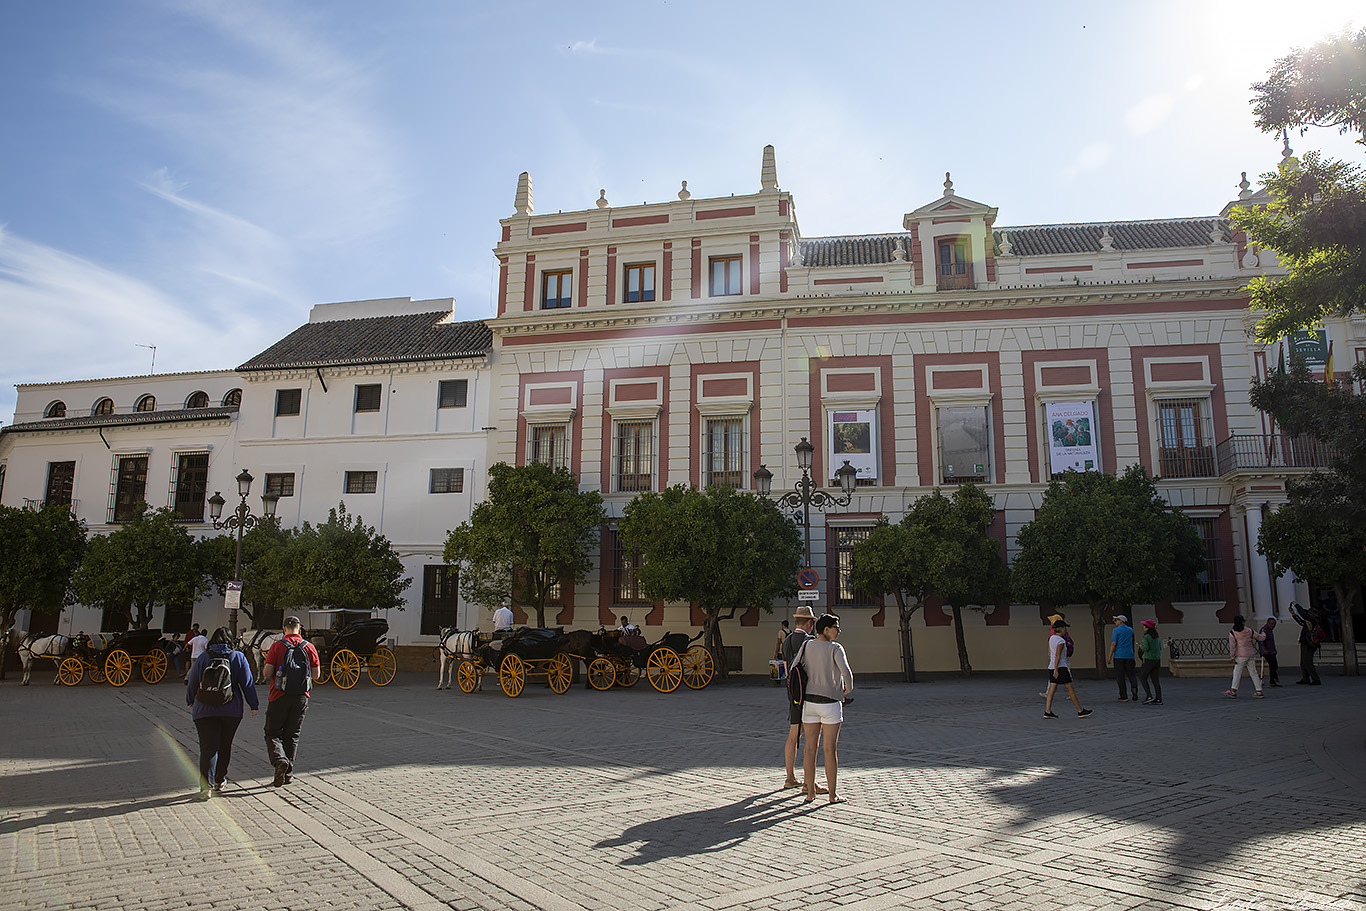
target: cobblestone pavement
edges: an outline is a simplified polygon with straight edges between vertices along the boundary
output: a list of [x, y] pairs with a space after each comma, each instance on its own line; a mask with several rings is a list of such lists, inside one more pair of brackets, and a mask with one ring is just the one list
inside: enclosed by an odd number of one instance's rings
[[562, 697], [533, 684], [515, 701], [484, 684], [484, 692], [434, 691], [434, 676], [402, 675], [389, 687], [320, 688], [307, 715], [294, 784], [273, 790], [260, 733], [264, 715], [242, 722], [226, 797], [205, 803], [192, 802], [195, 737], [180, 685], [0, 686], [0, 909], [441, 909], [723, 911], [776, 908], [829, 909], [1366, 909], [1366, 680], [1329, 677], [1323, 687], [1285, 686], [1262, 700], [1220, 698], [1221, 680], [1165, 680], [1163, 707], [1115, 702], [1114, 683], [1085, 680], [1078, 687], [1095, 714], [1082, 720], [1060, 699], [1057, 720], [1046, 720], [1033, 676], [863, 686], [848, 711], [840, 744], [842, 805], [806, 804], [781, 788], [781, 739], [787, 727], [779, 689], [735, 684], [663, 695], [647, 686], [601, 693], [576, 687]]

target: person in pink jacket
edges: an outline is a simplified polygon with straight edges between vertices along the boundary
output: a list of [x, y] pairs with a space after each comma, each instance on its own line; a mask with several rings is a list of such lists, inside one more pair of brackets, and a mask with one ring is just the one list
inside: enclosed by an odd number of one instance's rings
[[1229, 644], [1230, 656], [1234, 663], [1234, 668], [1231, 688], [1223, 693], [1226, 697], [1236, 698], [1240, 681], [1245, 669], [1254, 686], [1254, 697], [1263, 697], [1262, 685], [1255, 666], [1256, 656], [1256, 641], [1265, 639], [1265, 634], [1255, 633], [1245, 625], [1245, 619], [1241, 614], [1234, 618], [1233, 626], [1229, 634]]

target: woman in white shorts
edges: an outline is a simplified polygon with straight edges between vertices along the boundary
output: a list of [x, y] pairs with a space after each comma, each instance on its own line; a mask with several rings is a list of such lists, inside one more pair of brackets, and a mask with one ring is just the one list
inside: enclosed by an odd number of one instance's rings
[[802, 708], [803, 731], [806, 737], [803, 760], [805, 802], [813, 802], [816, 793], [815, 776], [817, 740], [822, 740], [829, 803], [840, 803], [846, 800], [837, 793], [837, 747], [842, 718], [842, 706], [853, 700], [854, 679], [843, 648], [837, 641], [840, 629], [838, 616], [827, 613], [818, 618], [815, 625], [816, 637], [804, 643], [800, 661], [807, 673], [807, 681]]

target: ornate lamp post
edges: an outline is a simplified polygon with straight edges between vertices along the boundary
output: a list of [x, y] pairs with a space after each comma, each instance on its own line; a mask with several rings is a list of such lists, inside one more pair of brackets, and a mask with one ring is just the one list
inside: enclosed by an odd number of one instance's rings
[[[263, 506], [263, 517], [259, 518], [251, 514], [246, 502], [254, 477], [244, 468], [236, 478], [240, 500], [238, 507], [225, 519], [220, 521], [226, 501], [217, 490], [209, 500], [211, 521], [215, 529], [236, 529], [236, 551], [233, 575], [234, 582], [240, 583], [240, 571], [243, 534], [261, 521], [274, 517], [278, 500], [277, 494], [267, 493], [262, 496]], [[238, 609], [235, 605], [230, 611], [230, 632], [235, 642], [238, 631]]]
[[[835, 473], [839, 480], [843, 496], [837, 497], [816, 486], [811, 478], [810, 471], [813, 461], [814, 446], [803, 436], [795, 448], [798, 465], [803, 475], [792, 490], [784, 493], [776, 499], [777, 505], [792, 511], [799, 519], [804, 531], [805, 567], [811, 566], [810, 512], [811, 506], [822, 512], [829, 507], [845, 507], [851, 502], [857, 479], [857, 471], [847, 460]], [[754, 474], [757, 492], [765, 498], [771, 495], [773, 474], [762, 464]]]

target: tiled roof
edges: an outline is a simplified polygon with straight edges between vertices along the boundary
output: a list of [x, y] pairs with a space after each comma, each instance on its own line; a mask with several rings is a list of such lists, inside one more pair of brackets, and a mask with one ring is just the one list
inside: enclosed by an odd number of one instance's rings
[[314, 367], [430, 360], [482, 356], [492, 348], [492, 332], [483, 321], [448, 323], [449, 311], [385, 316], [311, 323], [304, 325], [239, 367], [239, 372], [294, 367]]
[[910, 234], [901, 233], [880, 235], [821, 237], [805, 239], [801, 242], [802, 266], [826, 267], [892, 263], [897, 240], [902, 239], [906, 260], [910, 261], [912, 246]]
[[224, 418], [236, 414], [238, 409], [235, 405], [189, 409], [173, 409], [156, 411], [73, 416], [20, 423], [0, 428], [0, 433], [139, 425], [191, 421], [205, 421]]
[[994, 235], [998, 248], [1003, 234], [1007, 234], [1014, 255], [1022, 256], [1098, 252], [1101, 248], [1100, 238], [1108, 226], [1113, 249], [1117, 251], [1206, 246], [1211, 244], [1211, 229], [1217, 225], [1225, 243], [1230, 242], [1230, 222], [1225, 218], [1195, 218], [1170, 220], [1008, 227], [995, 229]]

